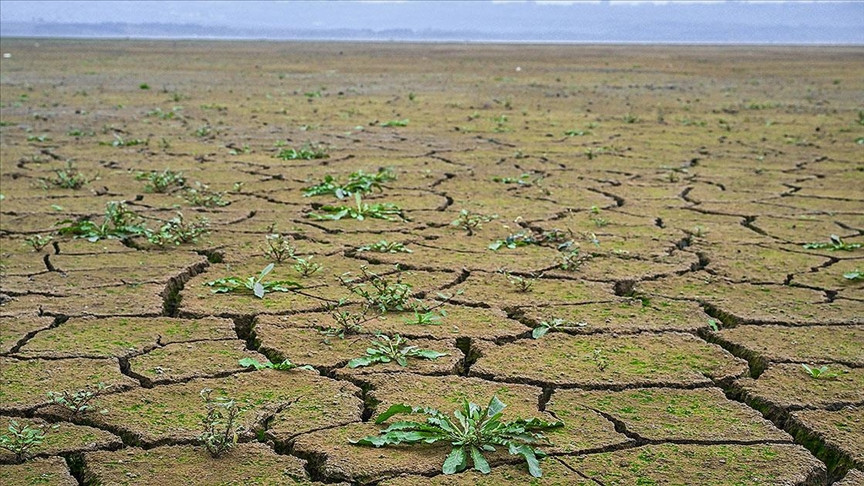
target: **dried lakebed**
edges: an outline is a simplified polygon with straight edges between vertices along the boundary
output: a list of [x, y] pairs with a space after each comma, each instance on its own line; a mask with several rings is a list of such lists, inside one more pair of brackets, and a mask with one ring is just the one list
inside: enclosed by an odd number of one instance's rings
[[[44, 439], [26, 451], [26, 462], [0, 448], [1, 484], [374, 484], [378, 485], [531, 484], [618, 485], [636, 484], [851, 485], [864, 481], [864, 201], [862, 48], [577, 47], [3, 40], [0, 85], [0, 435], [24, 426], [44, 431]], [[542, 479], [531, 478], [524, 461], [501, 448], [486, 455], [491, 471], [442, 475], [448, 444], [366, 448], [348, 442], [380, 431], [376, 416], [397, 403], [433, 407], [450, 415], [465, 399], [485, 406], [494, 395], [507, 404], [503, 419], [561, 420], [565, 426], [548, 431]], [[236, 401], [238, 445], [214, 460], [201, 445], [204, 390]], [[56, 401], [87, 390], [96, 394], [77, 412]], [[374, 362], [387, 349], [404, 352], [404, 362]]]

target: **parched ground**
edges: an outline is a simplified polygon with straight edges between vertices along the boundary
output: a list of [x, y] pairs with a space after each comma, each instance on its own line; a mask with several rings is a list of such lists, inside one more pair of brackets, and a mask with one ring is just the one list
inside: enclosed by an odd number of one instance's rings
[[[440, 474], [447, 447], [365, 448], [347, 442], [379, 430], [369, 419], [394, 403], [432, 406], [449, 413], [464, 399], [485, 404], [495, 394], [508, 405], [504, 417], [561, 419], [566, 426], [549, 434], [541, 484], [618, 485], [648, 484], [781, 485], [861, 484], [864, 473], [864, 248], [864, 169], [864, 52], [859, 48], [580, 47], [4, 40], [1, 45], [0, 227], [0, 431], [12, 420], [45, 428], [46, 439], [22, 465], [0, 451], [0, 484], [21, 484], [527, 484], [526, 466], [505, 453], [491, 454], [492, 473]], [[98, 224], [111, 201], [123, 201], [152, 229], [181, 213], [187, 222], [206, 216], [211, 231], [192, 243], [158, 247], [141, 236], [93, 241], [55, 234], [60, 221], [89, 219]], [[337, 324], [333, 312], [357, 313], [361, 302], [336, 277], [361, 275], [361, 268], [409, 286], [415, 301], [446, 312], [437, 320], [418, 324], [413, 312], [368, 313], [359, 333], [338, 337], [321, 332]], [[404, 218], [327, 221], [310, 217], [325, 205], [354, 205], [353, 198], [304, 197], [303, 187], [383, 167], [397, 176], [362, 201], [397, 204]], [[266, 280], [295, 280], [303, 288], [256, 297], [249, 293], [213, 293], [206, 283], [229, 276], [255, 276], [272, 261], [262, 251], [270, 234], [281, 234], [320, 270], [302, 277], [291, 259], [278, 263]], [[198, 445], [205, 387], [242, 405], [240, 445], [216, 460]], [[399, 334], [411, 344], [448, 354], [437, 359], [350, 369], [378, 333]], [[52, 403], [47, 392], [75, 391], [101, 383], [107, 386], [84, 412], [73, 414]], [[186, 185], [159, 194], [146, 189], [139, 172], [182, 171]], [[245, 358], [312, 366], [313, 370], [255, 370], [238, 364]], [[87, 181], [77, 190], [55, 185], [69, 162]], [[470, 232], [451, 224], [465, 210], [491, 219]], [[279, 158], [281, 152], [315, 146], [328, 157], [312, 160]], [[537, 244], [491, 250], [488, 245], [521, 232]], [[403, 244], [411, 253], [359, 250], [382, 240]], [[805, 248], [807, 243], [829, 243], [834, 234], [846, 247]], [[801, 365], [827, 371], [815, 379]], [[560, 324], [535, 339], [544, 323]]]

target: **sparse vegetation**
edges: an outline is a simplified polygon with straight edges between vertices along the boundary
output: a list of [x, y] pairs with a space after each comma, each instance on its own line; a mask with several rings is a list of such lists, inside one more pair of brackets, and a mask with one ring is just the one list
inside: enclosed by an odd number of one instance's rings
[[326, 205], [319, 207], [325, 214], [309, 213], [308, 217], [318, 220], [340, 220], [347, 217], [361, 221], [365, 220], [366, 218], [379, 219], [390, 221], [405, 220], [401, 209], [398, 205], [390, 203], [382, 203], [368, 204], [363, 202], [359, 193], [354, 193], [356, 206], [336, 205], [338, 206]]
[[93, 181], [98, 179], [98, 175], [91, 178], [88, 178], [74, 167], [74, 164], [71, 160], [66, 162], [66, 167], [62, 169], [55, 169], [55, 177], [49, 179], [45, 178], [41, 179], [44, 188], [53, 187], [76, 190]]
[[838, 235], [830, 235], [829, 242], [818, 242], [803, 244], [804, 249], [826, 249], [830, 251], [851, 251], [862, 247], [862, 243], [845, 243]]
[[378, 334], [377, 340], [373, 340], [370, 347], [366, 349], [366, 356], [355, 358], [349, 361], [347, 365], [350, 368], [354, 368], [368, 366], [378, 363], [384, 364], [394, 362], [403, 367], [408, 366], [408, 359], [411, 358], [433, 360], [448, 354], [431, 350], [427, 350], [411, 345], [407, 345], [407, 340], [397, 334], [392, 337], [382, 334]]
[[337, 179], [330, 175], [325, 176], [322, 182], [316, 185], [307, 187], [303, 189], [305, 197], [328, 195], [333, 195], [340, 199], [346, 198], [356, 194], [366, 194], [375, 191], [382, 191], [382, 184], [396, 179], [395, 173], [391, 170], [386, 168], [379, 168], [375, 174], [367, 174], [361, 170], [350, 174], [344, 184], [339, 183]]
[[10, 419], [9, 425], [7, 429], [8, 433], [0, 436], [0, 448], [7, 450], [15, 455], [16, 462], [20, 463], [26, 461], [31, 455], [31, 450], [42, 444], [46, 436], [46, 434], [42, 427], [37, 426], [33, 428], [32, 424], [21, 426], [15, 419]]
[[548, 321], [542, 321], [538, 326], [533, 329], [532, 334], [532, 339], [538, 339], [546, 335], [550, 331], [563, 331], [583, 328], [587, 326], [587, 322], [573, 322], [558, 318], [555, 318]]
[[233, 448], [237, 443], [239, 435], [243, 431], [243, 427], [237, 424], [240, 408], [234, 400], [226, 397], [215, 397], [211, 396], [213, 389], [206, 388], [201, 390], [200, 395], [205, 404], [206, 414], [202, 421], [203, 430], [199, 438], [200, 442], [214, 459]]
[[324, 147], [307, 144], [299, 149], [292, 148], [283, 149], [278, 152], [276, 158], [284, 160], [315, 160], [329, 158], [329, 155]]
[[494, 395], [485, 408], [464, 400], [461, 409], [454, 412], [455, 420], [433, 408], [418, 407], [397, 403], [376, 418], [375, 423], [380, 424], [396, 414], [422, 414], [427, 416], [425, 422], [407, 421], [395, 422], [375, 436], [350, 441], [354, 444], [378, 447], [405, 444], [432, 444], [438, 442], [448, 442], [454, 447], [443, 463], [442, 470], [443, 474], [453, 474], [466, 470], [471, 462], [474, 469], [484, 474], [491, 473], [491, 468], [483, 453], [496, 451], [495, 446], [506, 447], [510, 454], [523, 456], [528, 466], [529, 472], [534, 477], [542, 477], [539, 459], [546, 455], [535, 446], [545, 443], [545, 437], [540, 432], [565, 426], [561, 421], [549, 422], [534, 418], [526, 420], [520, 418], [508, 423], [502, 420], [503, 410], [507, 406]]
[[183, 244], [196, 242], [199, 236], [209, 233], [209, 222], [207, 218], [198, 216], [194, 222], [189, 222], [185, 220], [183, 214], [178, 212], [176, 216], [167, 221], [160, 226], [158, 230], [145, 230], [146, 237], [149, 242], [158, 246], [175, 246]]
[[147, 181], [144, 190], [149, 193], [166, 193], [175, 188], [181, 188], [186, 184], [186, 180], [182, 173], [166, 169], [162, 171], [137, 172], [135, 179], [141, 181]]
[[382, 253], [412, 253], [412, 251], [401, 243], [397, 242], [389, 242], [386, 240], [382, 240], [369, 245], [365, 245], [357, 248], [358, 252], [368, 251]]
[[409, 309], [409, 303], [412, 292], [412, 285], [402, 282], [402, 273], [397, 270], [395, 281], [388, 276], [384, 276], [368, 271], [368, 267], [360, 266], [362, 276], [358, 278], [350, 278], [347, 273], [339, 277], [340, 284], [354, 294], [362, 298], [368, 307], [376, 309], [382, 313], [393, 311], [404, 311]]
[[290, 360], [286, 359], [278, 363], [273, 363], [269, 361], [262, 363], [253, 358], [243, 358], [238, 361], [238, 364], [246, 368], [252, 367], [258, 370], [267, 369], [271, 369], [283, 371], [289, 371], [295, 369], [301, 369], [311, 371], [316, 371], [312, 366], [306, 365], [301, 366], [292, 363]]
[[88, 385], [86, 388], [73, 391], [67, 390], [60, 392], [49, 391], [47, 395], [52, 402], [68, 409], [75, 415], [91, 410], [92, 408], [91, 402], [98, 396], [110, 388], [101, 382], [95, 385]]
[[835, 379], [839, 377], [839, 373], [830, 371], [828, 366], [824, 365], [818, 368], [812, 367], [812, 368], [806, 364], [802, 364], [803, 369], [806, 371], [809, 376], [815, 379]]
[[138, 215], [129, 209], [124, 201], [113, 201], [107, 203], [105, 212], [102, 222], [98, 224], [88, 219], [84, 219], [76, 221], [67, 219], [57, 223], [57, 225], [68, 225], [58, 229], [58, 233], [62, 235], [69, 235], [79, 238], [84, 238], [92, 242], [109, 238], [122, 239], [145, 234], [146, 229]]
[[224, 199], [224, 192], [212, 191], [207, 184], [196, 182], [194, 186], [185, 186], [181, 195], [190, 205], [208, 208], [228, 206], [230, 202]]
[[468, 236], [473, 236], [474, 231], [482, 227], [482, 224], [490, 222], [498, 218], [498, 215], [486, 215], [475, 213], [462, 208], [457, 219], [451, 222], [452, 227], [453, 226], [459, 227], [466, 231]]
[[280, 263], [290, 258], [294, 258], [296, 252], [296, 248], [292, 244], [290, 239], [285, 235], [273, 233], [266, 236], [265, 242], [267, 246], [263, 249], [264, 255], [278, 263]]
[[288, 280], [281, 280], [265, 282], [262, 280], [274, 269], [274, 264], [270, 263], [256, 276], [250, 276], [244, 279], [234, 276], [219, 279], [205, 283], [205, 285], [213, 288], [212, 293], [246, 292], [250, 292], [257, 298], [262, 299], [267, 293], [274, 292], [289, 292], [294, 289], [302, 287], [298, 283]]
[[39, 234], [35, 234], [24, 239], [25, 245], [29, 246], [36, 252], [40, 251], [49, 244], [53, 241], [53, 237], [49, 235], [44, 236]]

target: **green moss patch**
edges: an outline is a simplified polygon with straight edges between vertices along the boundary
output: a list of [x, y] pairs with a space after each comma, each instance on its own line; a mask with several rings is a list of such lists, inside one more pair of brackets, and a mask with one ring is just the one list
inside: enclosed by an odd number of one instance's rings
[[533, 282], [529, 290], [524, 292], [505, 275], [501, 273], [489, 273], [473, 272], [464, 283], [460, 284], [454, 288], [465, 292], [461, 295], [457, 296], [455, 300], [476, 305], [489, 305], [499, 307], [553, 304], [566, 304], [605, 301], [613, 300], [615, 296], [611, 284], [604, 284], [582, 281], [524, 277], [520, 277]]
[[658, 388], [654, 389], [637, 389], [618, 392], [561, 390], [554, 393], [547, 409], [564, 420], [563, 415], [572, 414], [572, 410], [597, 410], [623, 424], [627, 431], [650, 441], [688, 441], [711, 442], [734, 441], [747, 442], [792, 440], [788, 435], [777, 429], [757, 412], [739, 403], [728, 400], [718, 388], [709, 388], [690, 390]]
[[440, 475], [432, 477], [413, 475], [406, 475], [383, 481], [378, 485], [383, 486], [494, 486], [505, 484], [542, 486], [596, 486], [595, 482], [584, 478], [568, 468], [557, 459], [550, 458], [541, 461], [542, 479], [532, 477], [524, 465], [511, 465], [496, 467], [487, 475], [474, 471], [469, 471], [455, 475]]
[[791, 413], [790, 430], [798, 442], [804, 444], [828, 464], [829, 472], [834, 475], [849, 468], [864, 468], [864, 408], [858, 407], [849, 407], [838, 411], [810, 410], [795, 412]]
[[830, 365], [827, 372], [837, 376], [826, 378], [814, 378], [799, 364], [771, 364], [757, 379], [745, 378], [738, 380], [736, 385], [744, 392], [745, 399], [753, 406], [766, 412], [772, 409], [776, 412], [782, 410], [793, 410], [805, 408], [828, 408], [835, 409], [846, 405], [864, 404], [864, 368], [850, 368], [834, 364]]
[[0, 356], [0, 412], [18, 412], [30, 409], [51, 402], [46, 393], [50, 391], [59, 392], [68, 391], [73, 392], [101, 382], [112, 387], [112, 392], [139, 385], [136, 381], [121, 374], [119, 364], [116, 359], [80, 359], [48, 360], [38, 359], [20, 360]]
[[52, 457], [47, 459], [35, 459], [22, 464], [10, 465], [0, 465], [0, 482], [5, 486], [30, 486], [43, 484], [54, 486], [75, 486], [80, 483], [71, 475], [64, 459], [60, 457]]
[[[313, 328], [290, 328], [271, 325], [260, 321], [255, 328], [255, 340], [261, 344], [259, 350], [276, 361], [287, 359], [298, 365], [311, 365], [317, 368], [333, 369], [345, 367], [348, 361], [365, 355], [365, 351], [376, 337], [368, 334], [347, 336], [343, 339], [336, 336], [327, 336]], [[449, 354], [434, 360], [408, 358], [409, 370], [420, 373], [446, 374], [455, 372], [462, 361], [462, 352], [457, 349], [454, 340], [441, 340], [411, 339], [406, 344]], [[389, 373], [407, 370], [394, 362], [355, 369], [355, 373]]]
[[[62, 422], [52, 424], [40, 419], [30, 419], [16, 418], [16, 422], [22, 427], [28, 425], [32, 428], [40, 428], [46, 433], [43, 442], [30, 450], [31, 455], [40, 457], [62, 455], [100, 449], [118, 449], [123, 446], [122, 441], [109, 432], [91, 427]], [[0, 450], [0, 462], [14, 462], [14, 455], [5, 450]], [[0, 420], [0, 429], [5, 433], [11, 420], [5, 417]]]
[[228, 485], [313, 485], [304, 468], [304, 461], [292, 456], [278, 455], [265, 445], [258, 443], [243, 443], [218, 458], [214, 459], [203, 448], [188, 446], [167, 446], [146, 450], [134, 448], [112, 452], [92, 452], [84, 455], [84, 471], [86, 484], [137, 485], [152, 485], [167, 486], [184, 484], [191, 485], [221, 484]]
[[337, 425], [359, 420], [362, 404], [358, 396], [360, 391], [352, 385], [321, 377], [317, 373], [299, 370], [289, 371], [262, 370], [257, 372], [241, 373], [222, 378], [193, 380], [185, 383], [160, 386], [150, 389], [138, 389], [123, 393], [104, 396], [98, 400], [98, 407], [106, 411], [89, 417], [96, 425], [116, 431], [131, 441], [147, 445], [176, 441], [194, 441], [199, 435], [205, 408], [199, 392], [205, 388], [213, 388], [213, 395], [235, 399], [243, 410], [239, 420], [247, 431], [262, 430], [267, 419], [281, 409], [286, 408], [274, 422], [290, 424], [295, 433]]
[[792, 327], [767, 325], [769, 326], [741, 326], [712, 333], [725, 346], [741, 350], [744, 356], [761, 364], [772, 362], [790, 362], [810, 364], [815, 363], [837, 363], [859, 367], [864, 366], [864, 326], [830, 326]]
[[91, 319], [74, 318], [53, 329], [39, 333], [18, 352], [24, 356], [43, 356], [54, 357], [77, 356], [96, 357], [125, 356], [150, 350], [159, 345], [209, 339], [227, 339], [236, 338], [233, 322], [227, 319], [212, 318], [192, 319], [181, 319], [164, 317], [148, 318], [121, 318]]
[[54, 323], [54, 318], [48, 317], [25, 316], [16, 317], [0, 317], [0, 353], [8, 353], [22, 340], [29, 335], [46, 329]]
[[799, 325], [818, 324], [839, 324], [860, 323], [864, 314], [864, 302], [856, 301], [841, 301], [827, 302], [823, 292], [803, 288], [774, 285], [762, 285], [742, 283], [733, 283], [706, 273], [700, 272], [687, 276], [676, 276], [653, 281], [640, 282], [636, 286], [636, 291], [642, 294], [663, 296], [673, 298], [686, 298], [705, 302], [735, 321], [757, 323], [782, 323]]
[[587, 334], [600, 332], [635, 333], [646, 331], [680, 331], [691, 332], [707, 326], [709, 318], [697, 303], [684, 301], [664, 299], [650, 299], [646, 301], [635, 299], [617, 299], [611, 302], [570, 305], [555, 305], [540, 307], [528, 307], [521, 309], [523, 321], [536, 327], [542, 322], [551, 322], [556, 319], [563, 319], [570, 328], [566, 332], [581, 334]]
[[222, 341], [201, 341], [169, 344], [128, 360], [131, 374], [142, 379], [145, 386], [150, 386], [187, 380], [193, 378], [223, 375], [244, 370], [237, 362], [244, 358], [251, 358], [263, 363], [267, 358], [256, 352], [247, 350], [245, 341], [238, 340], [224, 340]]
[[573, 336], [562, 333], [551, 333], [539, 340], [528, 340], [497, 346], [484, 344], [480, 349], [481, 356], [471, 369], [472, 375], [505, 381], [539, 383], [558, 386], [617, 389], [642, 386], [659, 386], [690, 387], [711, 384], [713, 379], [723, 381], [742, 375], [746, 370], [746, 364], [720, 348], [706, 343], [688, 334], [675, 333], [644, 334], [632, 336], [607, 336], [603, 335]]
[[816, 486], [826, 483], [826, 473], [824, 465], [810, 455], [805, 449], [797, 445], [687, 445], [665, 444], [661, 445], [649, 445], [621, 451], [568, 458], [562, 459], [566, 464], [583, 475], [608, 486], [677, 484], [684, 485], [696, 484], [718, 486], [743, 485], [786, 484], [800, 486]]

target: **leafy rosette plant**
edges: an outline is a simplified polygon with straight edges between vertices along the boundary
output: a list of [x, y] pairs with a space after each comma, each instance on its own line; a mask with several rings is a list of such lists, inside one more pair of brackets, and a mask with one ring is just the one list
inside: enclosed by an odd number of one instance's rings
[[446, 458], [442, 468], [443, 474], [452, 474], [467, 470], [470, 460], [474, 469], [484, 474], [490, 473], [491, 468], [483, 452], [495, 452], [495, 446], [506, 447], [511, 455], [521, 455], [526, 460], [530, 474], [535, 477], [543, 476], [538, 460], [546, 455], [534, 446], [547, 442], [541, 431], [564, 426], [563, 421], [549, 422], [534, 418], [528, 420], [520, 419], [510, 422], [501, 421], [503, 409], [507, 406], [494, 395], [486, 408], [464, 400], [461, 410], [454, 411], [455, 420], [433, 408], [415, 407], [403, 404], [395, 404], [377, 417], [375, 423], [380, 424], [395, 415], [420, 413], [427, 416], [425, 422], [411, 421], [401, 421], [393, 423], [377, 435], [349, 441], [353, 444], [380, 447], [388, 445], [448, 442], [454, 447]]
[[301, 287], [298, 283], [288, 280], [283, 280], [264, 282], [263, 279], [274, 269], [274, 264], [271, 263], [265, 267], [257, 277], [251, 276], [244, 280], [238, 277], [234, 276], [223, 278], [205, 283], [206, 286], [213, 287], [212, 293], [221, 293], [251, 291], [257, 298], [263, 298], [266, 293], [275, 292], [287, 292]]

